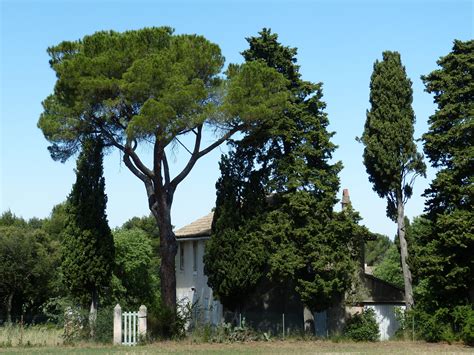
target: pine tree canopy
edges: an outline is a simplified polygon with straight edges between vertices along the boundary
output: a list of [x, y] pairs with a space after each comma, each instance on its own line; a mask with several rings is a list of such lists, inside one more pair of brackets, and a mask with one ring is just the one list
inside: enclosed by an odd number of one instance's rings
[[44, 111], [38, 123], [45, 136], [52, 144], [49, 149], [54, 159], [66, 160], [80, 148], [80, 138], [91, 133], [101, 133], [105, 146], [112, 145], [124, 150], [123, 145], [129, 140], [155, 139], [160, 142], [160, 146], [166, 146], [178, 136], [189, 132], [205, 122], [226, 129], [234, 128], [245, 119], [249, 121], [261, 117], [279, 105], [284, 106], [286, 95], [281, 89], [285, 82], [284, 77], [258, 62], [242, 66], [232, 65], [226, 73], [231, 80], [223, 80], [220, 75], [225, 60], [218, 46], [198, 35], [173, 35], [173, 30], [167, 26], [120, 33], [112, 31], [97, 32], [77, 41], [66, 41], [49, 48], [50, 64], [57, 76], [54, 92], [43, 103]]

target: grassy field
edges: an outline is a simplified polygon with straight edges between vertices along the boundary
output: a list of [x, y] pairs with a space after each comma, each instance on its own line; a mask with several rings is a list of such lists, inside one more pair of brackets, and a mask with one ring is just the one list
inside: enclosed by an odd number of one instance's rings
[[474, 354], [474, 348], [465, 346], [461, 344], [449, 344], [443, 343], [433, 344], [422, 342], [393, 341], [372, 343], [359, 343], [344, 341], [339, 342], [307, 340], [279, 340], [235, 343], [208, 343], [196, 341], [191, 338], [179, 341], [166, 341], [132, 347], [127, 347], [107, 345], [101, 345], [90, 343], [79, 343], [72, 346], [63, 344], [62, 329], [52, 327], [35, 325], [31, 327], [8, 326], [0, 327], [0, 353], [5, 354], [101, 354], [187, 354], [191, 353], [204, 354], [304, 354], [331, 353], [384, 354], [425, 354], [442, 353], [451, 354], [470, 353]]
[[58, 346], [63, 344], [62, 333], [63, 335], [63, 330], [54, 327], [37, 325], [21, 327], [17, 325], [7, 326], [9, 325], [0, 327], [0, 352], [2, 352], [2, 348], [7, 348], [21, 346]]
[[474, 353], [474, 348], [467, 347], [461, 344], [431, 344], [423, 342], [409, 342], [395, 341], [372, 343], [360, 343], [344, 342], [336, 343], [329, 341], [294, 341], [288, 340], [284, 341], [254, 342], [220, 344], [214, 343], [194, 343], [185, 340], [176, 342], [169, 341], [134, 347], [120, 347], [79, 344], [75, 346], [66, 346], [20, 347], [0, 348], [0, 353], [13, 354], [25, 353], [44, 354], [150, 354], [187, 354], [191, 353], [204, 354], [303, 354], [334, 353], [381, 354], [428, 354], [439, 353], [451, 354]]

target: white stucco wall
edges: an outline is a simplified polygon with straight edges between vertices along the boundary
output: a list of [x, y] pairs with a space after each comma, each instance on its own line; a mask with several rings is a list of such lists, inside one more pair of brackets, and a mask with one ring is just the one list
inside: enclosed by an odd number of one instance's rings
[[372, 305], [366, 305], [365, 308], [370, 308], [375, 311], [376, 321], [379, 326], [380, 334], [380, 340], [389, 340], [395, 333], [399, 328], [400, 325], [395, 315], [395, 308], [400, 308], [400, 307], [404, 310], [405, 306], [399, 306], [391, 304], [376, 304]]
[[[222, 306], [219, 301], [213, 299], [212, 290], [207, 284], [207, 277], [204, 273], [204, 265], [203, 260], [206, 237], [186, 240], [178, 240], [179, 247], [175, 262], [176, 274], [176, 286], [177, 302], [182, 303], [187, 302], [193, 304], [194, 318], [200, 322], [209, 323], [216, 325], [221, 322], [222, 316]], [[193, 246], [194, 241], [197, 245], [197, 271], [193, 270], [194, 263]], [[184, 260], [183, 270], [180, 267], [181, 248], [183, 248]]]

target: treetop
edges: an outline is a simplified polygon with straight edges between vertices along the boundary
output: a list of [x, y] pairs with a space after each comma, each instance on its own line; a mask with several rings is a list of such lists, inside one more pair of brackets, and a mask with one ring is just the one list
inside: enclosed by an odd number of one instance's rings
[[225, 60], [221, 53], [219, 46], [198, 35], [175, 35], [170, 27], [156, 27], [120, 33], [113, 31], [98, 32], [76, 41], [66, 41], [49, 48], [50, 64], [57, 76], [54, 92], [43, 101], [44, 112], [40, 116], [38, 125], [52, 145], [49, 149], [53, 159], [65, 161], [80, 148], [80, 137], [93, 133], [100, 135], [107, 146], [114, 146], [124, 151], [135, 142], [145, 139], [158, 142], [161, 150], [178, 136], [192, 132], [206, 124], [216, 126], [226, 131], [240, 129], [248, 122], [264, 116], [268, 117], [283, 110], [288, 99], [285, 93], [287, 83], [281, 74], [259, 62], [229, 66], [226, 80], [221, 73]]

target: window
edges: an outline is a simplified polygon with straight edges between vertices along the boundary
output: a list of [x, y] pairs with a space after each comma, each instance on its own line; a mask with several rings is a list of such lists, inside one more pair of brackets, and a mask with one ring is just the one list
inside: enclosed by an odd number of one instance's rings
[[184, 243], [180, 243], [179, 245], [180, 253], [179, 263], [180, 265], [180, 270], [184, 270]]
[[198, 254], [197, 256], [198, 243], [197, 241], [193, 241], [193, 269], [194, 273], [197, 273], [197, 260]]

